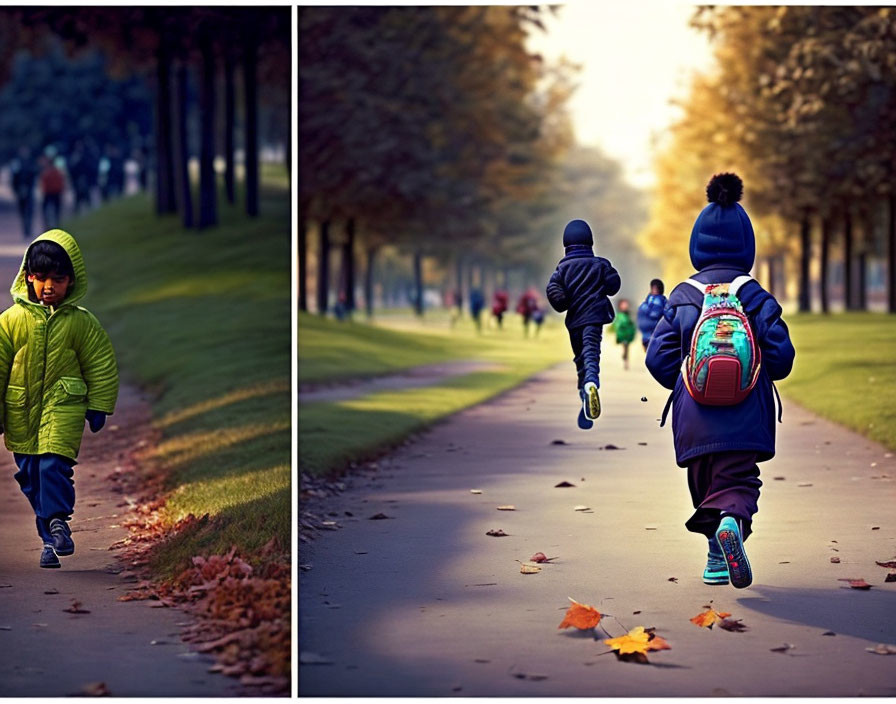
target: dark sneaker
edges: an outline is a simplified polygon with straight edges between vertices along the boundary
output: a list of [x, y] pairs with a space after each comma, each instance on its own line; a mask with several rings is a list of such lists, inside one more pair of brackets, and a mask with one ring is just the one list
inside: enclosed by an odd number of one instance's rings
[[731, 584], [736, 588], [741, 589], [749, 586], [752, 582], [752, 572], [744, 549], [740, 526], [732, 516], [724, 516], [715, 534], [718, 544], [722, 551], [724, 559], [727, 565]]
[[[580, 407], [578, 415], [577, 422], [579, 428], [584, 430], [588, 430], [593, 427], [594, 423], [586, 417], [584, 407]], [[584, 401], [585, 396], [584, 392], [581, 388], [579, 391], [580, 399]]]
[[729, 576], [728, 569], [725, 557], [714, 537], [709, 539], [709, 551], [707, 557], [707, 563], [703, 575], [703, 582], [708, 585], [727, 585], [729, 582]]
[[71, 538], [71, 531], [66, 521], [59, 518], [50, 519], [49, 528], [53, 541], [53, 545], [56, 555], [61, 556], [68, 556], [74, 554], [74, 544]]
[[584, 395], [583, 402], [583, 406], [584, 414], [588, 420], [593, 421], [600, 417], [601, 409], [597, 385], [592, 382], [586, 382], [583, 388]]
[[48, 544], [44, 544], [39, 563], [41, 568], [60, 568], [61, 565], [52, 545]]

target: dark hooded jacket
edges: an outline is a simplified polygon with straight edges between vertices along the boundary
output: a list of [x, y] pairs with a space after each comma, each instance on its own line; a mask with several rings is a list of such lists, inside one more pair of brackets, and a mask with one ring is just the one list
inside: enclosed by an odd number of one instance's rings
[[616, 294], [620, 287], [620, 276], [607, 259], [595, 256], [589, 245], [571, 245], [566, 248], [566, 253], [551, 276], [546, 289], [547, 298], [554, 309], [559, 312], [567, 311], [565, 324], [570, 331], [588, 325], [606, 325], [614, 320], [614, 310], [608, 297]]
[[[672, 392], [672, 423], [677, 464], [683, 467], [697, 456], [724, 451], [750, 451], [757, 452], [759, 461], [769, 460], [775, 453], [775, 403], [772, 381], [784, 378], [790, 373], [795, 354], [779, 303], [754, 280], [743, 285], [738, 293], [761, 351], [761, 365], [756, 387], [742, 403], [731, 406], [710, 406], [700, 404], [693, 400], [684, 386], [680, 371], [683, 360], [689, 352], [691, 337], [702, 308], [702, 296], [695, 288], [685, 283], [679, 284], [671, 293], [662, 318], [655, 329], [647, 351], [646, 365], [656, 380]], [[726, 283], [750, 271], [755, 255], [755, 241], [749, 219], [739, 204], [725, 207], [712, 203], [697, 218], [690, 242], [691, 261], [698, 271], [691, 277], [703, 283]]]

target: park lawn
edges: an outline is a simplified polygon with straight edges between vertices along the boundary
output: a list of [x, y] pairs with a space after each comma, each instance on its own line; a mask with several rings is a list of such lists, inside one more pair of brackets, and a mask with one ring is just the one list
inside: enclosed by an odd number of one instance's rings
[[[351, 463], [368, 459], [399, 443], [408, 436], [447, 416], [488, 399], [517, 385], [542, 369], [570, 357], [567, 337], [560, 320], [549, 320], [538, 338], [523, 339], [519, 325], [509, 325], [502, 333], [491, 329], [481, 336], [476, 335], [469, 320], [452, 328], [432, 329], [421, 323], [417, 332], [409, 332], [410, 324], [401, 332], [358, 323], [342, 324], [328, 320], [301, 317], [299, 332], [299, 368], [304, 365], [302, 336], [310, 329], [314, 332], [304, 348], [306, 354], [313, 354], [312, 379], [337, 378], [392, 371], [414, 365], [451, 359], [474, 359], [493, 363], [497, 368], [449, 378], [428, 387], [383, 391], [352, 399], [334, 402], [299, 402], [299, 466], [301, 471], [317, 475], [335, 474]], [[333, 377], [323, 377], [328, 351], [342, 361]], [[352, 350], [368, 349], [376, 355], [353, 355]]]
[[189, 515], [210, 517], [159, 546], [152, 563], [160, 574], [171, 574], [188, 565], [192, 555], [226, 552], [234, 544], [249, 560], [274, 537], [281, 553], [273, 559], [288, 559], [291, 533], [290, 457], [291, 451], [290, 330], [291, 315], [289, 193], [285, 178], [278, 183], [263, 181], [260, 218], [247, 218], [240, 207], [219, 200], [219, 227], [200, 232], [184, 230], [176, 216], [156, 217], [147, 194], [121, 199], [62, 225], [78, 239], [84, 253], [91, 285], [84, 305], [96, 314], [111, 336], [124, 379], [133, 381], [151, 393], [154, 424], [162, 436], [158, 444], [145, 450], [150, 462], [163, 476], [166, 503], [162, 510], [163, 523], [170, 525]]
[[881, 313], [844, 313], [825, 316], [813, 314], [791, 315], [786, 317], [796, 351], [794, 369], [788, 378], [778, 383], [781, 393], [817, 414], [846, 426], [892, 449], [896, 449], [896, 407], [893, 402], [896, 392], [896, 317]]

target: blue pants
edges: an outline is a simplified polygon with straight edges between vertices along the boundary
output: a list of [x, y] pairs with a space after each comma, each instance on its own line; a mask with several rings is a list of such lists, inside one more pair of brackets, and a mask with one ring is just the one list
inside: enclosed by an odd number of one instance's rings
[[571, 345], [574, 353], [574, 362], [576, 366], [578, 389], [582, 388], [586, 382], [594, 382], [599, 388], [599, 372], [602, 335], [602, 325], [587, 325], [569, 331]]
[[58, 517], [68, 521], [74, 509], [75, 498], [74, 483], [72, 479], [74, 461], [60, 455], [49, 453], [38, 455], [14, 453], [14, 457], [19, 470], [14, 476], [35, 512], [38, 535], [46, 542], [53, 542], [49, 530], [49, 523], [52, 518]]

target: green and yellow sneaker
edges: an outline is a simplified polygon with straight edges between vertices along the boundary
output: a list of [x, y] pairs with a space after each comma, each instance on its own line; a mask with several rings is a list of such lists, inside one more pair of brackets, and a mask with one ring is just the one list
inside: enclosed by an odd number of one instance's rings
[[592, 382], [585, 382], [583, 389], [584, 394], [583, 401], [583, 407], [584, 413], [587, 419], [593, 421], [597, 419], [601, 413], [601, 408], [597, 385]]

